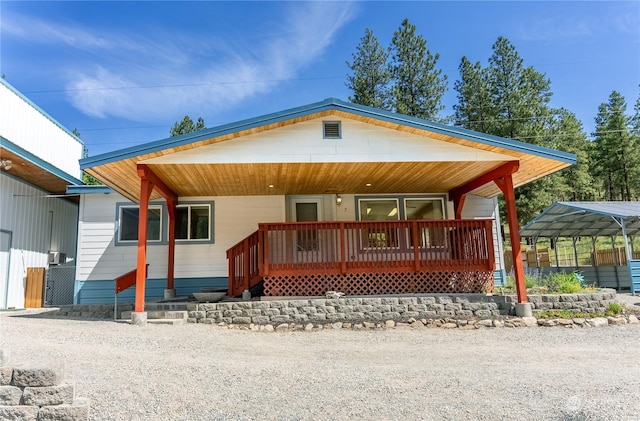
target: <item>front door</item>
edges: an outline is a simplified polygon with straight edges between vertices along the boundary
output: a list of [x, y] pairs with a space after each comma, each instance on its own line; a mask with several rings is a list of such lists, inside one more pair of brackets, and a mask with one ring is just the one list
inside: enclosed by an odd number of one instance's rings
[[[291, 213], [292, 222], [317, 222], [323, 220], [322, 201], [322, 197], [291, 197]], [[317, 229], [313, 228], [305, 229], [298, 229], [296, 235], [296, 249], [299, 251], [313, 251], [318, 249], [319, 238]]]

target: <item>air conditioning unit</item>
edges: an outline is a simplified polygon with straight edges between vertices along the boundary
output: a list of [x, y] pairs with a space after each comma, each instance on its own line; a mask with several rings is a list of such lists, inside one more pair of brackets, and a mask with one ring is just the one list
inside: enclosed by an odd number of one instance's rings
[[66, 263], [66, 253], [58, 252], [49, 252], [49, 256], [48, 261], [49, 265], [58, 265]]

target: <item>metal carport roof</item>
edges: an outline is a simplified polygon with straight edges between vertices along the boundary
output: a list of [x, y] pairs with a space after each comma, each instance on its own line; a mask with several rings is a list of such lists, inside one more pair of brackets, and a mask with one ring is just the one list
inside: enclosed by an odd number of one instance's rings
[[640, 202], [556, 202], [548, 207], [539, 215], [521, 229], [520, 233], [522, 237], [542, 237], [551, 238], [566, 237], [570, 238], [579, 237], [593, 237], [602, 236], [607, 237], [623, 235], [622, 229], [623, 225], [628, 236], [635, 236], [640, 234]]

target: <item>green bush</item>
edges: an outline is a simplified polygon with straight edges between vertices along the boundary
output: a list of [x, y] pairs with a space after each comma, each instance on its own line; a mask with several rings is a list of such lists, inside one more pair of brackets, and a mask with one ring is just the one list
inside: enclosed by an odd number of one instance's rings
[[613, 315], [618, 315], [622, 313], [624, 306], [623, 304], [613, 303], [609, 303], [608, 305], [607, 312], [612, 314]]
[[[559, 272], [557, 273], [551, 273], [546, 276], [542, 275], [539, 269], [535, 268], [525, 268], [525, 285], [528, 290], [532, 289], [538, 292], [563, 293], [563, 294], [580, 292], [585, 290], [588, 285], [583, 276], [578, 272], [568, 273]], [[513, 271], [507, 276], [507, 289], [511, 290], [515, 290], [515, 277]]]

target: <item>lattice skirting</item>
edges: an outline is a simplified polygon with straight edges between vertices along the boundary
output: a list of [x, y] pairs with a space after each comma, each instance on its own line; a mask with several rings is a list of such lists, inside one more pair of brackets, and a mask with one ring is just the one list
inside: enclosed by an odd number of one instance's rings
[[494, 284], [493, 271], [444, 271], [440, 272], [394, 272], [350, 274], [307, 274], [272, 276], [264, 277], [264, 295], [269, 296], [324, 296], [327, 291], [333, 291], [342, 292], [348, 295], [374, 295], [424, 293], [469, 293], [492, 292]]

